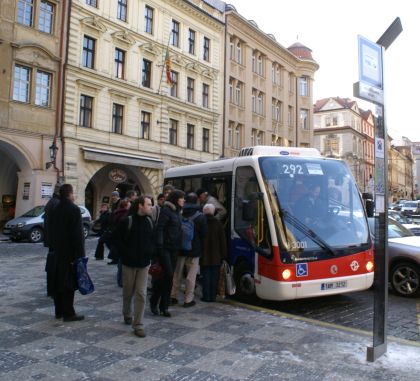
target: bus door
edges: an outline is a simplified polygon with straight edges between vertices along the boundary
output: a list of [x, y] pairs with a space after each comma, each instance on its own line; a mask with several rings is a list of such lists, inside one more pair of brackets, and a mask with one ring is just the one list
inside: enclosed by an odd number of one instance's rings
[[232, 174], [217, 174], [219, 175], [205, 176], [202, 179], [202, 183], [201, 187], [207, 190], [209, 194], [214, 197], [226, 208], [227, 212], [227, 218], [222, 222], [224, 226], [226, 232], [226, 236], [228, 240], [228, 232], [230, 232], [231, 223], [230, 219], [231, 213], [231, 204], [230, 200], [232, 199]]
[[262, 193], [256, 175], [254, 168], [251, 166], [236, 167], [234, 190], [233, 211], [233, 226], [230, 249], [231, 255], [230, 259], [234, 267], [235, 280], [237, 284], [238, 293], [248, 295], [255, 290], [254, 284], [250, 284], [249, 274], [255, 275], [256, 269], [256, 259], [257, 255], [261, 255], [267, 258], [272, 258], [272, 252], [271, 237]]

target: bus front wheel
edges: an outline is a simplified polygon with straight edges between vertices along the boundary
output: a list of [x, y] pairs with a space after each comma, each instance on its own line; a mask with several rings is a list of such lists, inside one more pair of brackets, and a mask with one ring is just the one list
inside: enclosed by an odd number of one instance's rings
[[254, 278], [250, 269], [248, 265], [244, 260], [234, 267], [234, 276], [236, 287], [236, 295], [241, 298], [247, 299], [253, 299], [255, 296], [255, 283]]

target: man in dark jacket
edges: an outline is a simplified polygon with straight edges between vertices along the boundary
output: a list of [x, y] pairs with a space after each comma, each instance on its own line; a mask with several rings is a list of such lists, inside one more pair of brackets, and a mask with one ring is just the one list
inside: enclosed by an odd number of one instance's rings
[[[183, 245], [178, 257], [174, 273], [173, 284], [171, 294], [171, 300], [172, 304], [176, 304], [184, 268], [184, 266], [187, 268], [186, 285], [184, 302], [183, 307], [191, 307], [195, 305], [194, 297], [195, 283], [199, 268], [199, 259], [202, 254], [204, 241], [207, 234], [207, 222], [205, 217], [200, 211], [200, 206], [198, 203], [198, 196], [194, 193], [189, 193], [186, 198], [182, 213], [183, 227]], [[190, 223], [193, 229], [190, 236], [192, 239], [190, 244], [188, 241], [188, 227]]]
[[53, 292], [55, 279], [55, 259], [53, 247], [52, 242], [52, 219], [53, 211], [60, 201], [59, 196], [59, 191], [60, 187], [57, 183], [54, 189], [53, 197], [47, 202], [44, 211], [44, 247], [48, 247], [48, 252], [47, 256], [45, 269], [47, 276], [47, 295], [53, 297]]
[[[131, 324], [134, 330], [134, 334], [139, 337], [146, 337], [143, 326], [143, 319], [146, 302], [148, 271], [155, 248], [153, 229], [153, 223], [150, 216], [152, 208], [151, 198], [146, 196], [140, 196], [134, 203], [134, 209], [138, 212], [126, 218], [118, 225], [114, 234], [118, 243], [118, 249], [121, 254], [123, 281], [123, 306], [122, 311], [125, 324]], [[134, 297], [134, 312], [133, 315], [131, 305]]]
[[74, 270], [74, 263], [76, 259], [85, 256], [84, 238], [81, 213], [79, 207], [74, 204], [74, 198], [73, 189], [70, 184], [63, 184], [60, 189], [60, 203], [54, 208], [52, 216], [52, 235], [51, 235], [56, 264], [55, 269], [54, 300], [56, 318], [63, 318], [64, 321], [74, 321], [83, 320], [85, 316], [76, 314], [74, 308], [74, 292], [78, 288]]
[[200, 269], [202, 277], [202, 286], [203, 296], [201, 300], [207, 302], [215, 302], [217, 293], [219, 272], [222, 260], [227, 260], [227, 248], [225, 232], [221, 222], [214, 217], [215, 207], [213, 204], [204, 204], [203, 211], [207, 219], [208, 232], [204, 242], [203, 254], [200, 259]]

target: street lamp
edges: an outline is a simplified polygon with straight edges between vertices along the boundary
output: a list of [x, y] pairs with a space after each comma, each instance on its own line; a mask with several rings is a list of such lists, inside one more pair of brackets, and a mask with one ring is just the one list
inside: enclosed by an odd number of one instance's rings
[[46, 169], [48, 169], [53, 165], [55, 164], [57, 155], [58, 148], [54, 140], [52, 144], [49, 148], [49, 153], [50, 159], [51, 161], [46, 163]]
[[49, 148], [50, 158], [52, 163], [55, 163], [57, 153], [58, 149], [58, 148], [55, 143], [55, 141], [54, 140], [52, 144]]

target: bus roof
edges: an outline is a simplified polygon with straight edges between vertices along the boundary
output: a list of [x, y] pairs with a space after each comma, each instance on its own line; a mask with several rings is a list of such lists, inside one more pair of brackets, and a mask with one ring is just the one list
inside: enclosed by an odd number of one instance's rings
[[292, 147], [270, 146], [254, 146], [252, 147], [245, 147], [240, 150], [239, 156], [255, 156], [253, 155], [262, 156], [292, 156], [313, 157], [317, 157], [321, 156], [319, 151], [314, 148]]
[[205, 163], [202, 163], [177, 167], [166, 169], [165, 178], [172, 178], [195, 175], [196, 176], [221, 173], [227, 173], [232, 172], [235, 161], [242, 160], [241, 157], [252, 156], [289, 156], [312, 157], [321, 157], [321, 156], [318, 150], [313, 148], [269, 146], [256, 146], [250, 147], [242, 148], [238, 157], [226, 159], [217, 160]]

